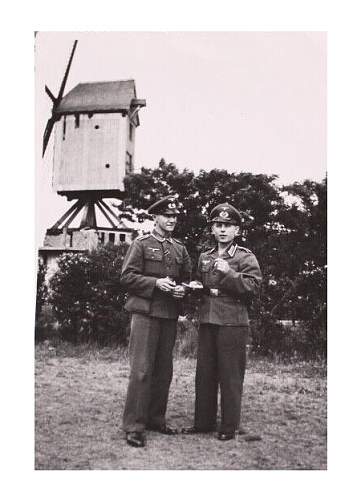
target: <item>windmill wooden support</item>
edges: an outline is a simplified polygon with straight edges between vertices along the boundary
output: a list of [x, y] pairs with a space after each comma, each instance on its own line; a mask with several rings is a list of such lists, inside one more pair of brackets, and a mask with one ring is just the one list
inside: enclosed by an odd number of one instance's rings
[[134, 80], [126, 80], [80, 83], [64, 96], [66, 84], [77, 45], [75, 40], [57, 98], [45, 85], [45, 90], [53, 104], [51, 116], [47, 122], [43, 137], [43, 157], [46, 151], [51, 135], [54, 135], [53, 164], [53, 190], [58, 194], [66, 197], [68, 201], [76, 200], [70, 209], [47, 231], [47, 235], [65, 233], [70, 230], [70, 225], [82, 211], [81, 221], [78, 229], [99, 229], [96, 212], [100, 212], [111, 228], [116, 230], [121, 224], [119, 218], [104, 200], [113, 198], [120, 199], [124, 198], [124, 177], [134, 171], [135, 132], [140, 123], [139, 118], [139, 110], [146, 105], [146, 100], [137, 98]]
[[64, 228], [68, 228], [77, 215], [83, 210], [83, 214], [81, 220], [79, 228], [88, 228], [97, 229], [97, 224], [96, 213], [95, 208], [97, 207], [109, 223], [112, 228], [117, 228], [120, 222], [119, 218], [103, 199], [89, 199], [85, 198], [76, 201], [68, 211], [51, 227], [49, 231], [56, 231]]

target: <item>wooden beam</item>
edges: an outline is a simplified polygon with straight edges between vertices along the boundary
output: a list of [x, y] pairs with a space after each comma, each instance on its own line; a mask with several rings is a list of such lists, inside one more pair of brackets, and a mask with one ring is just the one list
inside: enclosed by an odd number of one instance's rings
[[67, 218], [69, 216], [73, 213], [73, 211], [77, 210], [80, 205], [80, 210], [83, 206], [84, 202], [83, 202], [79, 200], [59, 219], [51, 228], [52, 229], [58, 229], [61, 225]]
[[64, 227], [68, 228], [70, 224], [79, 213], [83, 207], [85, 205], [81, 204], [76, 208], [73, 213], [68, 220], [64, 226]]
[[105, 209], [114, 217], [118, 224], [119, 224], [120, 220], [119, 218], [110, 208], [103, 200], [99, 200], [99, 202], [104, 208]]
[[99, 202], [97, 202], [99, 201], [95, 202], [97, 207], [98, 207], [101, 212], [111, 225], [113, 229], [117, 227], [116, 225], [109, 216]]

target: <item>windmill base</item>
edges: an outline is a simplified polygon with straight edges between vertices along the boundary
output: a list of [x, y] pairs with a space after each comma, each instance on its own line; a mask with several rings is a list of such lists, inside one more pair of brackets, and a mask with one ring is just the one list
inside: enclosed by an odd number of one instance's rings
[[[131, 243], [134, 235], [134, 230], [124, 226], [120, 219], [101, 197], [90, 197], [79, 199], [72, 206], [52, 227], [47, 230], [44, 242], [44, 248], [72, 249], [84, 251], [94, 249], [100, 244], [105, 244], [110, 243], [117, 244], [121, 244], [122, 242]], [[97, 212], [101, 213], [110, 225], [107, 227], [97, 225]], [[80, 213], [81, 219], [79, 227], [73, 228], [69, 226]]]

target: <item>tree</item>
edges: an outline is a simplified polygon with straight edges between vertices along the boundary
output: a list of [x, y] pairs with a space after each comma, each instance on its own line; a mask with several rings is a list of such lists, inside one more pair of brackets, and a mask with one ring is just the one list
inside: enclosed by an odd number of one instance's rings
[[[260, 301], [254, 301], [251, 311], [252, 316], [263, 318], [265, 335], [269, 335], [269, 325], [279, 318], [316, 322], [322, 317], [317, 335], [323, 330], [326, 311], [326, 214], [327, 192], [326, 179], [321, 183], [307, 180], [302, 183], [294, 183], [288, 186], [280, 187], [276, 184], [277, 176], [260, 174], [256, 175], [248, 172], [230, 173], [226, 170], [214, 169], [208, 172], [201, 170], [197, 176], [186, 169], [179, 171], [175, 165], [162, 159], [156, 169], [142, 168], [141, 173], [130, 175], [125, 180], [125, 186], [128, 196], [119, 207], [121, 216], [127, 210], [134, 214], [134, 208], [142, 210], [142, 217], [147, 217], [144, 211], [159, 198], [171, 194], [178, 194], [183, 207], [178, 219], [175, 235], [186, 244], [195, 268], [199, 253], [212, 243], [207, 221], [209, 213], [214, 206], [226, 200], [244, 212], [243, 230], [237, 242], [248, 247], [258, 256], [264, 277]], [[290, 195], [295, 200], [291, 204], [287, 199]]]
[[[151, 218], [145, 210], [161, 197], [171, 194], [177, 194], [182, 204], [175, 235], [185, 243], [195, 268], [197, 264], [199, 253], [213, 244], [208, 225], [208, 215], [213, 207], [226, 200], [243, 212], [243, 227], [237, 243], [250, 248], [258, 258], [263, 275], [263, 281], [260, 298], [253, 301], [249, 312], [254, 320], [254, 349], [262, 353], [300, 350], [308, 355], [317, 351], [326, 353], [326, 291], [327, 271], [326, 224], [327, 190], [326, 179], [320, 183], [309, 180], [281, 187], [276, 184], [277, 177], [246, 172], [230, 173], [225, 170], [214, 169], [208, 172], [202, 170], [196, 175], [186, 169], [179, 171], [175, 165], [162, 159], [156, 169], [142, 168], [140, 173], [127, 176], [124, 181], [127, 196], [118, 206], [119, 216], [132, 219]], [[51, 281], [51, 299], [55, 312], [63, 330], [69, 332], [69, 338], [92, 339], [100, 343], [125, 341], [128, 317], [124, 311], [125, 296], [119, 285], [119, 276], [126, 246], [117, 247], [111, 246], [80, 256], [63, 256], [59, 262], [59, 270]], [[285, 330], [278, 319], [302, 320], [304, 326], [302, 336]], [[187, 305], [189, 313], [197, 324], [197, 311], [196, 300]]]
[[[276, 176], [256, 175], [245, 172], [237, 174], [215, 169], [208, 172], [201, 170], [197, 176], [185, 169], [181, 173], [172, 162], [168, 164], [162, 158], [157, 169], [142, 168], [141, 173], [129, 175], [124, 179], [125, 190], [128, 195], [119, 206], [120, 216], [134, 214], [134, 209], [140, 209], [145, 210], [159, 198], [171, 194], [178, 194], [184, 208], [179, 215], [174, 237], [178, 237], [185, 243], [194, 263], [200, 250], [210, 244], [210, 237], [207, 224], [209, 211], [219, 203], [226, 201], [236, 206], [245, 213], [245, 230], [239, 239], [240, 245], [246, 238], [255, 250], [261, 248], [260, 242], [264, 236], [264, 225], [266, 221], [270, 220], [277, 207], [284, 203], [278, 189], [274, 183]], [[142, 217], [146, 216], [142, 211]]]

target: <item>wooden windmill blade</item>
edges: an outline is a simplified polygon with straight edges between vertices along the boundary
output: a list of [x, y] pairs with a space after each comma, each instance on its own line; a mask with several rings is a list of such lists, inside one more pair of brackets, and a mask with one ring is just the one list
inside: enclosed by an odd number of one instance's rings
[[45, 152], [51, 135], [54, 124], [56, 121], [56, 119], [52, 117], [48, 120], [48, 121], [45, 128], [43, 136], [43, 147], [42, 156], [44, 157]]
[[56, 111], [63, 97], [64, 92], [70, 69], [74, 55], [78, 40], [75, 40], [73, 46], [71, 53], [65, 73], [61, 84], [59, 92], [57, 97], [54, 96], [47, 86], [45, 86], [45, 90], [48, 95], [53, 102], [52, 115], [48, 121], [45, 128], [43, 136], [43, 149], [42, 156], [44, 156], [53, 128], [55, 123], [58, 119], [56, 115]]

